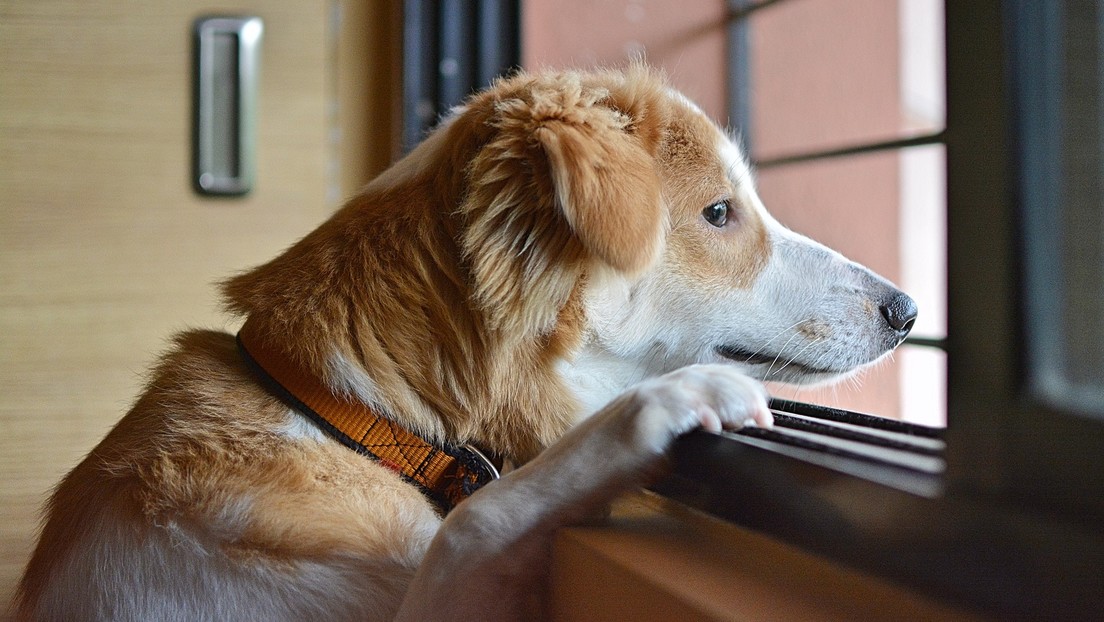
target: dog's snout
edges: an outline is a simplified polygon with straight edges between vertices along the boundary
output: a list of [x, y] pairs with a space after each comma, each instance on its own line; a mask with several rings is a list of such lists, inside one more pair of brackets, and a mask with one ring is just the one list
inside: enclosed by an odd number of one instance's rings
[[890, 327], [898, 333], [902, 338], [910, 332], [915, 322], [918, 312], [917, 306], [912, 298], [900, 291], [896, 291], [890, 298], [879, 307], [881, 313]]

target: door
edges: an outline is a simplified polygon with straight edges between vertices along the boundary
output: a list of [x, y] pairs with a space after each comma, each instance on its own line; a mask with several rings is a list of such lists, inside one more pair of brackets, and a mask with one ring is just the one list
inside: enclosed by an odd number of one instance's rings
[[38, 513], [52, 486], [90, 450], [129, 406], [143, 383], [142, 375], [173, 332], [188, 327], [227, 328], [214, 285], [217, 280], [265, 260], [307, 232], [330, 213], [346, 189], [335, 161], [341, 149], [332, 139], [337, 99], [334, 38], [338, 0], [249, 0], [233, 3], [235, 9], [264, 19], [258, 106], [256, 182], [252, 193], [242, 198], [213, 199], [196, 196], [190, 186], [192, 20], [212, 6], [197, 0], [0, 0], [0, 595], [10, 595], [33, 546]]

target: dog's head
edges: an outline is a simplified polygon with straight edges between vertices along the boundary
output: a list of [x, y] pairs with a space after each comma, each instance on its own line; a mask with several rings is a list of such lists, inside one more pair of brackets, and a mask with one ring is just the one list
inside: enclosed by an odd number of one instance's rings
[[[593, 408], [634, 381], [696, 362], [727, 362], [760, 379], [807, 383], [839, 378], [882, 357], [902, 341], [917, 313], [912, 300], [866, 269], [785, 228], [770, 217], [756, 194], [748, 165], [734, 141], [655, 73], [637, 64], [624, 72], [554, 72], [514, 76], [469, 99], [414, 151], [371, 184], [331, 220], [275, 261], [227, 283], [232, 310], [266, 318], [274, 333], [296, 334], [297, 345], [333, 384], [394, 411], [445, 413], [438, 433], [456, 438], [491, 437], [490, 446], [499, 447], [520, 428], [533, 427], [531, 450], [553, 439], [577, 415], [578, 399]], [[428, 414], [411, 425], [433, 431], [436, 415]], [[485, 422], [498, 417], [496, 433]]]
[[[505, 312], [513, 318], [544, 315], [532, 328], [548, 331], [562, 305], [544, 306], [519, 317], [501, 297], [519, 296], [521, 308], [534, 288], [557, 292], [562, 302], [579, 275], [563, 267], [579, 264], [586, 283], [581, 302], [586, 331], [580, 351], [564, 363], [565, 372], [619, 389], [626, 382], [698, 362], [727, 362], [760, 379], [807, 383], [835, 380], [879, 359], [902, 342], [917, 316], [914, 302], [882, 278], [826, 248], [783, 227], [769, 215], [756, 194], [749, 166], [735, 142], [690, 102], [643, 68], [633, 67], [627, 73], [569, 74], [524, 78], [499, 94], [487, 118], [496, 131], [472, 164], [472, 185], [495, 184], [495, 192], [470, 195], [481, 215], [465, 240], [489, 314]], [[572, 277], [564, 283], [539, 278], [552, 267]]]
[[691, 103], [671, 93], [672, 105], [655, 162], [666, 210], [665, 243], [655, 262], [637, 279], [592, 292], [588, 306], [600, 350], [616, 358], [626, 358], [654, 373], [696, 362], [725, 361], [743, 368], [754, 378], [807, 384], [837, 379], [879, 359], [902, 342], [917, 316], [914, 302], [880, 276], [813, 241], [787, 229], [770, 216], [757, 195], [749, 167], [738, 146]]

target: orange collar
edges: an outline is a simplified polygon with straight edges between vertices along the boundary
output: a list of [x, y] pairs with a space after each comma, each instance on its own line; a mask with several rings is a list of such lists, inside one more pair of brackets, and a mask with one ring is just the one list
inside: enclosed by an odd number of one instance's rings
[[238, 348], [245, 362], [265, 386], [289, 405], [312, 420], [333, 437], [355, 451], [370, 457], [397, 471], [408, 481], [416, 485], [445, 513], [490, 481], [498, 478], [498, 470], [483, 453], [471, 446], [436, 446], [378, 414], [365, 404], [334, 393], [314, 375], [298, 366], [284, 354], [270, 345], [254, 323], [247, 321], [237, 335]]

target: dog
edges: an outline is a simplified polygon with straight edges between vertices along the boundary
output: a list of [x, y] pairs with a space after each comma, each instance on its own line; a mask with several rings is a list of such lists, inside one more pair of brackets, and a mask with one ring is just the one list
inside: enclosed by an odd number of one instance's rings
[[270, 262], [223, 282], [227, 310], [245, 319], [241, 334], [194, 330], [177, 336], [132, 409], [52, 493], [40, 538], [20, 585], [16, 613], [25, 620], [331, 620], [538, 619], [544, 615], [546, 571], [555, 530], [590, 517], [618, 494], [651, 476], [674, 438], [699, 427], [714, 431], [772, 424], [762, 378], [812, 384], [838, 379], [878, 360], [901, 343], [916, 318], [916, 303], [883, 278], [775, 222], [757, 197], [748, 163], [735, 142], [656, 71], [636, 62], [623, 70], [547, 71], [506, 77], [453, 110], [419, 146], [373, 181], [326, 222]]

